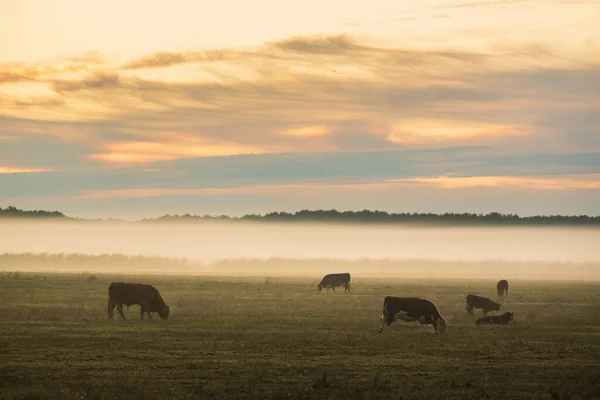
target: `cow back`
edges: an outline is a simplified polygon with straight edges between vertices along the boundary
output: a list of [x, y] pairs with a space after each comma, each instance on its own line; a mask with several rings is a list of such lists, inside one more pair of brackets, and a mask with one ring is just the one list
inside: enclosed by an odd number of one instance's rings
[[466, 301], [468, 305], [477, 308], [493, 310], [499, 310], [501, 305], [492, 300], [488, 298], [476, 295], [470, 294], [466, 296]]
[[122, 303], [128, 306], [136, 304], [140, 305], [145, 304], [150, 304], [153, 309], [164, 306], [165, 304], [157, 289], [148, 284], [118, 282], [114, 282], [109, 285], [109, 298], [116, 303]]
[[349, 273], [337, 273], [335, 274], [329, 274], [325, 275], [320, 283], [320, 285], [334, 285], [338, 286], [346, 282], [350, 281], [351, 277]]

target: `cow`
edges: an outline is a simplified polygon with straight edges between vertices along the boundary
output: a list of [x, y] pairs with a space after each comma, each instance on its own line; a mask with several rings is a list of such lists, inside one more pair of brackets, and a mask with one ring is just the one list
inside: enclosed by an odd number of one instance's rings
[[498, 324], [507, 325], [510, 320], [513, 320], [514, 313], [510, 312], [507, 312], [502, 315], [498, 316], [497, 315], [487, 316], [482, 317], [476, 320], [476, 325], [485, 325]]
[[144, 320], [144, 313], [148, 313], [148, 318], [152, 319], [151, 311], [158, 313], [160, 318], [164, 320], [168, 318], [170, 311], [170, 307], [165, 303], [158, 290], [151, 285], [147, 284], [118, 282], [113, 282], [109, 285], [108, 294], [108, 318], [112, 319], [115, 306], [123, 320], [125, 317], [123, 311], [123, 305], [128, 307], [132, 305], [136, 304], [141, 306], [141, 319]]
[[441, 315], [434, 303], [426, 299], [411, 297], [400, 298], [400, 297], [387, 296], [384, 300], [383, 305], [383, 309], [381, 317], [381, 325], [379, 331], [381, 333], [386, 323], [388, 327], [395, 321], [400, 320], [407, 322], [419, 321], [421, 334], [424, 332], [424, 325], [428, 324], [433, 325], [436, 333], [446, 333], [447, 329], [447, 325], [446, 321]]
[[508, 296], [508, 288], [509, 286], [507, 280], [500, 280], [497, 284], [497, 289], [498, 297], [503, 297], [504, 295]]
[[323, 288], [329, 289], [330, 287], [335, 293], [335, 287], [343, 286], [345, 290], [345, 293], [350, 291], [350, 283], [351, 277], [349, 273], [337, 273], [335, 274], [329, 274], [325, 275], [318, 285], [317, 288], [317, 292], [321, 292]]
[[466, 296], [466, 310], [470, 316], [474, 316], [473, 311], [475, 309], [483, 309], [485, 315], [491, 311], [500, 311], [501, 305], [488, 298], [483, 297], [471, 294]]

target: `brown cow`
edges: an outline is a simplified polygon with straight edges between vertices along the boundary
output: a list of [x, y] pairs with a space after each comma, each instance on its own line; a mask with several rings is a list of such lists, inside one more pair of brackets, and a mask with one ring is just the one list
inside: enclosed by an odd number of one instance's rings
[[141, 306], [141, 319], [144, 319], [144, 313], [148, 313], [148, 318], [152, 320], [151, 312], [155, 312], [159, 314], [160, 318], [164, 320], [168, 318], [170, 311], [170, 307], [166, 305], [158, 290], [151, 285], [146, 284], [134, 283], [114, 282], [109, 285], [108, 296], [109, 294], [108, 305], [108, 317], [112, 320], [115, 306], [121, 316], [124, 320], [123, 305], [128, 307], [132, 305], [136, 304]]
[[501, 304], [495, 302], [491, 299], [471, 294], [466, 296], [466, 310], [470, 316], [473, 316], [473, 309], [483, 309], [485, 315], [491, 311], [500, 311]]
[[335, 287], [344, 287], [345, 293], [350, 291], [350, 283], [351, 277], [349, 273], [335, 273], [325, 275], [318, 285], [317, 288], [317, 292], [321, 292], [323, 288], [326, 288], [328, 292], [330, 287], [335, 293]]
[[497, 289], [498, 297], [503, 297], [504, 295], [508, 296], [508, 288], [509, 286], [507, 280], [500, 280], [497, 284]]
[[434, 303], [426, 299], [414, 297], [403, 298], [387, 296], [384, 300], [379, 333], [381, 333], [386, 323], [389, 328], [390, 324], [398, 319], [407, 322], [419, 321], [421, 334], [423, 331], [423, 326], [427, 324], [434, 326], [436, 333], [446, 333], [447, 328], [447, 324], [444, 318], [442, 317]]
[[485, 316], [480, 318], [476, 320], [476, 325], [483, 325], [498, 324], [507, 325], [509, 321], [513, 319], [514, 313], [510, 312], [507, 312], [502, 315], [498, 316]]

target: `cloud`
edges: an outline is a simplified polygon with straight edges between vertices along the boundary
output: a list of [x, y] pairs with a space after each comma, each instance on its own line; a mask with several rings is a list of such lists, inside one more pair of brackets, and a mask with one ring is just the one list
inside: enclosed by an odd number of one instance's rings
[[4, 166], [0, 165], [0, 174], [10, 174], [25, 173], [46, 172], [53, 171], [53, 169], [45, 168], [32, 168], [28, 167], [8, 166]]
[[[431, 8], [438, 9], [460, 9], [475, 8], [486, 7], [509, 6], [518, 4], [539, 3], [544, 3], [547, 1], [535, 0], [489, 0], [485, 1], [477, 1], [457, 2], [452, 4], [438, 5]], [[578, 2], [584, 2], [588, 0], [574, 0]], [[572, 2], [568, 1], [558, 0], [558, 2]]]
[[106, 66], [106, 59], [96, 52], [88, 52], [80, 56], [68, 58], [50, 63], [33, 64], [17, 63], [12, 63], [0, 64], [0, 89], [2, 84], [26, 81], [44, 81], [53, 77], [81, 72], [85, 72]]
[[308, 126], [296, 128], [291, 128], [283, 130], [279, 132], [281, 135], [288, 136], [308, 137], [323, 136], [327, 135], [331, 133], [331, 128], [327, 126], [321, 125], [315, 126]]
[[600, 174], [591, 174], [587, 175], [579, 175], [544, 177], [483, 176], [477, 177], [451, 177], [445, 176], [395, 179], [378, 181], [354, 182], [317, 182], [290, 184], [255, 185], [227, 187], [187, 188], [146, 188], [87, 191], [75, 198], [80, 199], [99, 199], [122, 198], [188, 196], [242, 195], [292, 197], [296, 198], [315, 197], [320, 197], [326, 192], [345, 193], [359, 196], [365, 191], [385, 191], [398, 186], [410, 188], [414, 188], [426, 186], [444, 189], [457, 189], [483, 187], [519, 188], [550, 190], [585, 189], [600, 189]]
[[[577, 152], [587, 144], [597, 145], [598, 129], [591, 114], [600, 112], [593, 83], [599, 77], [600, 67], [592, 58], [564, 57], [555, 49], [533, 43], [496, 46], [491, 53], [442, 50], [421, 51], [393, 47], [347, 35], [295, 37], [250, 48], [155, 54], [120, 63], [109, 63], [101, 57], [89, 56], [95, 67], [83, 75], [39, 75], [35, 95], [24, 90], [6, 95], [0, 85], [0, 122], [6, 131], [19, 132], [19, 141], [24, 135], [44, 133], [63, 141], [81, 140], [84, 159], [116, 165], [135, 162], [144, 163], [181, 158], [268, 152], [335, 152], [371, 150], [476, 144], [535, 148], [540, 145], [548, 152], [562, 150], [573, 135], [578, 136]], [[568, 125], [576, 114], [590, 113], [590, 117]], [[188, 139], [173, 138], [172, 131]]]
[[532, 189], [557, 190], [576, 189], [600, 189], [600, 174], [583, 174], [579, 175], [569, 175], [537, 177], [525, 176], [487, 176], [465, 177], [456, 177], [448, 176], [411, 178], [395, 181], [393, 182], [399, 182], [420, 183], [447, 189], [457, 189], [473, 187], [500, 187], [505, 188], [516, 187]]
[[189, 158], [220, 156], [239, 154], [259, 154], [267, 151], [257, 147], [241, 146], [234, 143], [220, 142], [206, 143], [196, 140], [182, 141], [178, 142], [170, 140], [163, 142], [142, 142], [138, 141], [130, 142], [121, 142], [109, 143], [105, 145], [107, 152], [103, 153], [97, 153], [87, 156], [91, 159], [119, 163], [131, 164]]

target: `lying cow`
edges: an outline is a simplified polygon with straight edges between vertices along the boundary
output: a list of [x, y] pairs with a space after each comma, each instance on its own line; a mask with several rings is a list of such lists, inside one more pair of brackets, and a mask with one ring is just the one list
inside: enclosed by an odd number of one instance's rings
[[349, 273], [338, 273], [336, 274], [329, 274], [325, 275], [317, 287], [317, 292], [321, 292], [323, 288], [329, 289], [330, 287], [335, 293], [335, 287], [344, 287], [345, 293], [350, 291], [350, 283], [351, 277]]
[[502, 315], [498, 316], [485, 316], [480, 318], [476, 320], [476, 325], [485, 325], [498, 324], [507, 325], [510, 320], [513, 320], [514, 313], [510, 312], [507, 312]]
[[381, 318], [381, 325], [379, 331], [381, 333], [386, 323], [388, 327], [395, 321], [400, 320], [407, 322], [419, 321], [421, 334], [424, 330], [423, 327], [427, 324], [434, 326], [436, 333], [446, 333], [447, 329], [447, 324], [445, 320], [441, 315], [434, 303], [426, 299], [414, 297], [401, 298], [397, 297], [388, 296], [384, 298], [383, 306], [383, 310]]
[[114, 282], [109, 285], [108, 296], [109, 294], [108, 305], [108, 318], [113, 319], [114, 308], [116, 307], [121, 317], [125, 319], [123, 311], [123, 305], [128, 307], [132, 305], [136, 304], [141, 306], [141, 319], [144, 319], [144, 313], [148, 313], [148, 318], [152, 320], [151, 312], [155, 312], [159, 314], [160, 318], [164, 320], [168, 318], [170, 311], [170, 307], [166, 305], [158, 290], [151, 285], [146, 284], [134, 283]]
[[466, 296], [466, 310], [470, 316], [474, 316], [473, 311], [475, 309], [481, 309], [484, 311], [484, 315], [491, 311], [500, 311], [501, 305], [488, 298], [483, 297], [471, 294]]
[[508, 296], [508, 284], [507, 280], [500, 280], [497, 284], [497, 291], [498, 297], [503, 297], [504, 295]]

